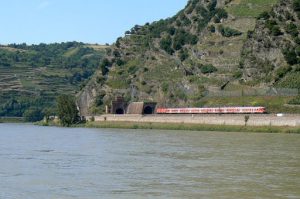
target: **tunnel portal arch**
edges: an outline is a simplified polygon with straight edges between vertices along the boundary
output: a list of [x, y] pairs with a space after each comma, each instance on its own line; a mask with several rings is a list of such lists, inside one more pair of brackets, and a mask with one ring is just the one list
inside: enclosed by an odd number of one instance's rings
[[120, 108], [118, 108], [117, 110], [116, 108], [115, 114], [121, 115], [124, 114], [124, 109]]
[[154, 112], [153, 108], [150, 106], [146, 106], [143, 111], [143, 114], [153, 114]]

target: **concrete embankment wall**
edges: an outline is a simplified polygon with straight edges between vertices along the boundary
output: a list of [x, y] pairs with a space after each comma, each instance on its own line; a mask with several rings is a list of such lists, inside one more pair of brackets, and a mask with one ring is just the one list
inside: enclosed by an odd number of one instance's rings
[[[245, 115], [145, 115], [147, 116], [139, 115], [102, 115], [100, 116], [95, 116], [95, 121], [113, 121], [134, 122], [171, 123], [204, 124], [227, 125], [245, 125]], [[249, 119], [247, 123], [248, 126], [300, 126], [300, 115], [284, 115], [281, 117], [274, 115], [249, 115]], [[91, 117], [87, 117], [88, 120]]]

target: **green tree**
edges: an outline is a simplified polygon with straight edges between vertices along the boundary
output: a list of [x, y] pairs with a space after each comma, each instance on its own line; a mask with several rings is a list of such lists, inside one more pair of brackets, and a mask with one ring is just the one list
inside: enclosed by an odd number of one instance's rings
[[217, 71], [217, 68], [210, 64], [208, 65], [202, 65], [201, 68], [202, 69], [200, 69], [203, 74], [212, 73]]
[[32, 122], [41, 121], [43, 119], [44, 115], [42, 111], [38, 109], [29, 109], [25, 111], [23, 115], [26, 122]]
[[80, 122], [80, 119], [75, 101], [73, 97], [66, 95], [62, 95], [57, 98], [57, 108], [58, 118], [59, 118], [62, 125], [65, 126], [69, 126], [76, 123]]
[[174, 51], [172, 48], [172, 39], [169, 34], [167, 37], [162, 39], [160, 42], [160, 47], [164, 50], [169, 54], [171, 55], [175, 52]]

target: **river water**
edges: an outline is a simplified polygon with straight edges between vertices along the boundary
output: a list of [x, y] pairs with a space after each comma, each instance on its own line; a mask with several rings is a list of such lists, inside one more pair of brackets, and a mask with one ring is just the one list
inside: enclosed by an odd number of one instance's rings
[[94, 129], [43, 127], [20, 124], [0, 124], [0, 199], [67, 199], [120, 198], [242, 198], [300, 198], [300, 135], [290, 134], [271, 134], [173, 131], [137, 130]]

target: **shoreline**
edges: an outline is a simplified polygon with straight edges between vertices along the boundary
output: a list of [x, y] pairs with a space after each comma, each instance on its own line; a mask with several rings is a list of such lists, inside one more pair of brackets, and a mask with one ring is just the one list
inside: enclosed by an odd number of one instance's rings
[[118, 121], [120, 122], [113, 121], [115, 122], [103, 121], [98, 121], [94, 122], [88, 122], [82, 125], [77, 126], [79, 127], [90, 128], [106, 128], [129, 129], [145, 129], [168, 130], [175, 130], [198, 131], [209, 131], [222, 132], [220, 131], [227, 132], [233, 132], [256, 133], [285, 133], [300, 134], [300, 127], [275, 126], [252, 126], [230, 125], [221, 125], [201, 124], [197, 124], [175, 123], [166, 123], [148, 122], [150, 123], [145, 122], [141, 123], [135, 122], [126, 122]]
[[230, 132], [253, 133], [281, 133], [300, 134], [300, 127], [276, 126], [253, 126], [231, 125], [222, 125], [200, 124], [173, 123], [144, 122], [131, 122], [117, 121], [119, 122], [113, 121], [114, 122], [108, 121], [88, 121], [85, 123], [71, 125], [70, 127], [64, 127], [56, 122], [50, 121], [49, 123], [41, 122], [32, 123], [35, 125], [42, 126], [52, 126], [66, 128], [89, 128], [112, 129], [131, 129], [168, 130], [196, 131], [201, 131], [224, 132]]

